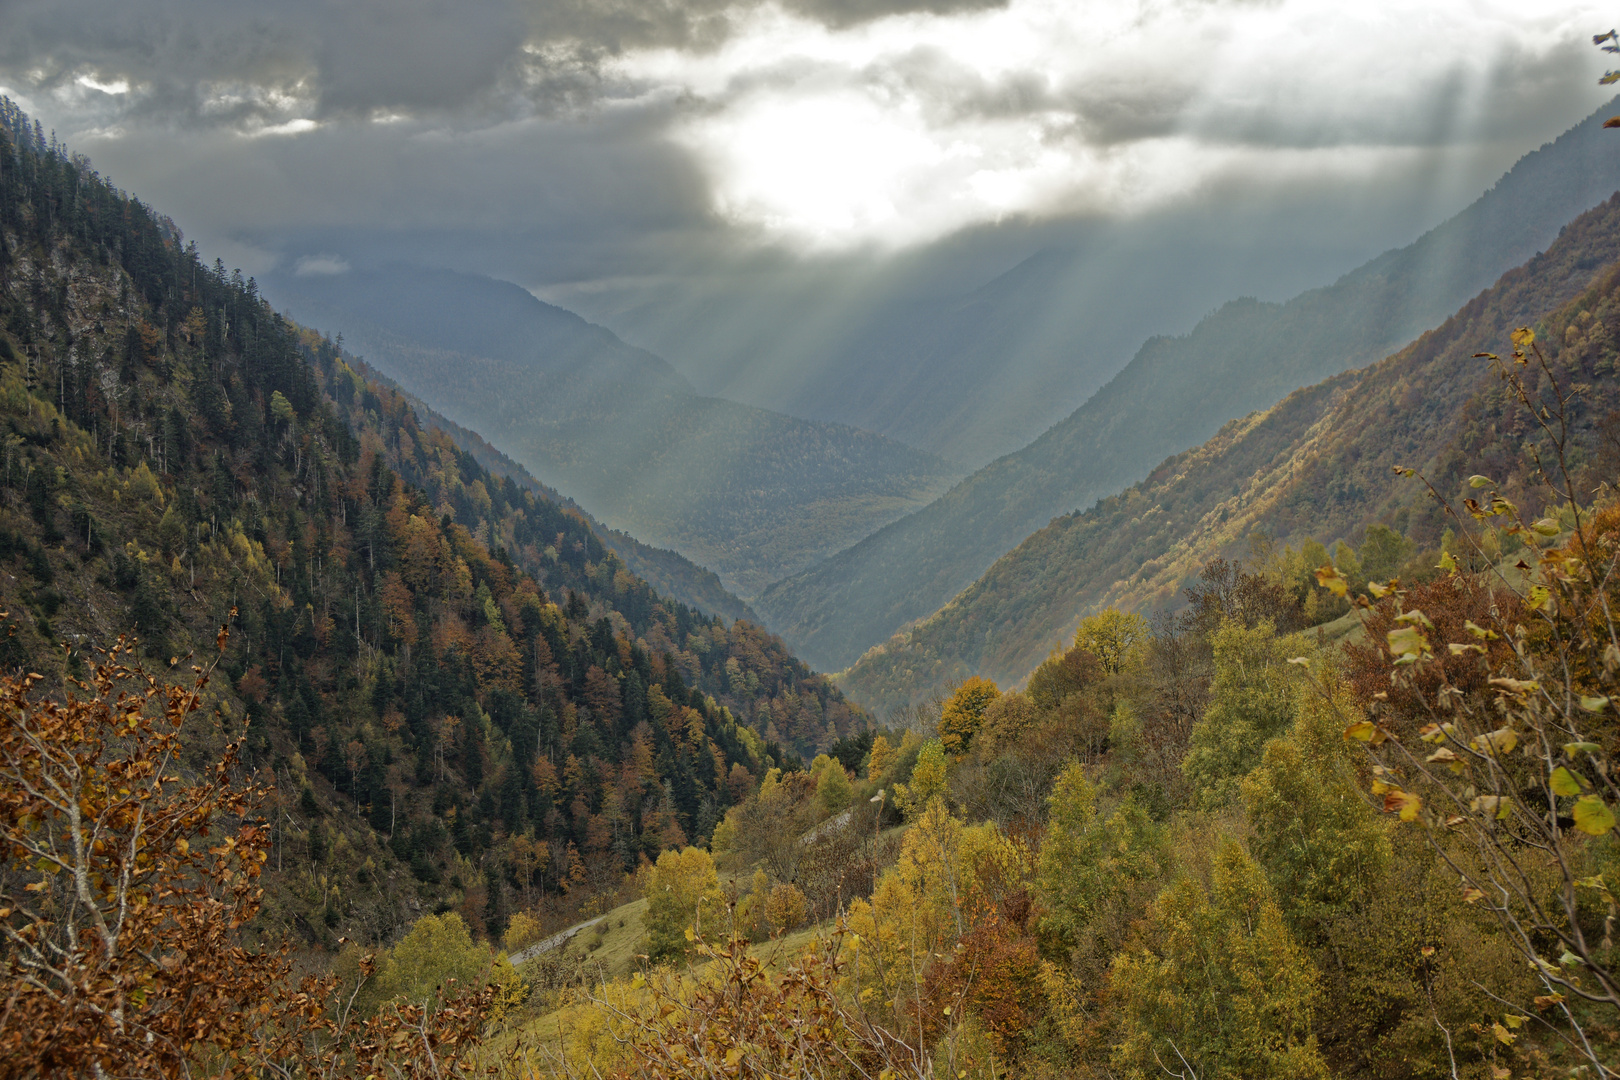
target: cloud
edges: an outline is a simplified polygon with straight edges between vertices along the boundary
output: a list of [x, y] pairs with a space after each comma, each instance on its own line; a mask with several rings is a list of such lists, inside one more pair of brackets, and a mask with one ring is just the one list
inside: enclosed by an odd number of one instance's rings
[[673, 136], [694, 154], [710, 178], [716, 211], [740, 227], [814, 246], [909, 245], [1011, 214], [1138, 213], [1245, 174], [1254, 180], [1376, 175], [1412, 153], [1442, 154], [1567, 123], [1604, 96], [1582, 72], [1600, 66], [1583, 30], [1596, 10], [1577, 4], [1534, 11], [1492, 0], [1437, 0], [1425, 5], [1282, 0], [1273, 3], [1119, 2], [1079, 6], [1062, 0], [1017, 0], [948, 16], [900, 15], [848, 27], [805, 19], [791, 9], [764, 7], [740, 16], [729, 38], [711, 54], [650, 50], [625, 56], [616, 69], [624, 79], [683, 88], [699, 105], [677, 118]]
[[1534, 9], [1504, 0], [1432, 0], [1428, 3], [1228, 0], [609, 0], [280, 0], [272, 5], [221, 4], [214, 0], [9, 0], [0, 7], [0, 87], [7, 87], [128, 185], [176, 194], [217, 240], [269, 249], [275, 237], [334, 227], [413, 236], [469, 228], [583, 252], [582, 236], [615, 237], [604, 249], [772, 243], [813, 250], [898, 249], [992, 222], [1083, 214], [1126, 217], [1248, 183], [1330, 183], [1375, 177], [1426, 153], [1436, 161], [1547, 136], [1597, 104], [1601, 57], [1585, 43], [1601, 9], [1586, 0]]
[[348, 273], [352, 268], [349, 262], [340, 255], [327, 253], [299, 257], [295, 263], [294, 276], [333, 276]]

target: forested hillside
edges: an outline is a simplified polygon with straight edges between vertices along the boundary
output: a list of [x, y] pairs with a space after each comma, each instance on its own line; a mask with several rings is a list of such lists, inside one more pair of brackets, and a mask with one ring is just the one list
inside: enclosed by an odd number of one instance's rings
[[424, 426], [443, 431], [452, 441], [497, 478], [509, 478], [541, 500], [575, 511], [585, 518], [601, 541], [621, 557], [632, 574], [648, 583], [663, 596], [712, 615], [721, 615], [729, 620], [742, 619], [758, 625], [759, 619], [746, 603], [726, 589], [714, 572], [699, 566], [677, 552], [648, 545], [625, 533], [602, 525], [571, 500], [536, 480], [525, 468], [487, 442], [479, 433], [451, 421], [360, 359], [348, 355], [347, 360], [368, 379], [406, 395]]
[[7, 101], [0, 130], [0, 418], [6, 441], [0, 488], [0, 605], [9, 613], [4, 664], [42, 672], [49, 688], [82, 674], [90, 652], [133, 630], [150, 665], [211, 651], [220, 625], [230, 625], [229, 646], [210, 692], [224, 726], [197, 717], [186, 738], [188, 761], [201, 762], [227, 733], [245, 732], [245, 765], [275, 779], [267, 924], [312, 944], [385, 939], [422, 909], [461, 910], [469, 924], [497, 935], [516, 898], [562, 897], [574, 906], [620, 883], [642, 854], [701, 837], [766, 771], [861, 727], [864, 718], [766, 632], [667, 600], [627, 570], [581, 513], [489, 471], [441, 430], [423, 426], [410, 399], [372, 377], [328, 340], [285, 321], [238, 275], [205, 263], [173, 223], [95, 174], [88, 161], [46, 142]]
[[1394, 527], [1411, 551], [1439, 553], [1446, 523], [1422, 486], [1393, 474], [1394, 465], [1420, 468], [1448, 499], [1461, 500], [1468, 476], [1485, 467], [1515, 498], [1533, 469], [1531, 450], [1546, 452], [1530, 419], [1476, 352], [1507, 352], [1509, 331], [1536, 321], [1559, 377], [1582, 388], [1572, 407], [1573, 439], [1586, 490], [1613, 477], [1620, 387], [1613, 368], [1620, 315], [1614, 296], [1620, 252], [1619, 195], [1572, 222], [1546, 253], [1529, 260], [1409, 347], [1362, 372], [1348, 373], [1293, 393], [1276, 406], [1230, 423], [1205, 445], [1163, 461], [1146, 480], [1086, 510], [1055, 519], [993, 565], [987, 573], [931, 618], [860, 658], [844, 685], [859, 701], [884, 707], [904, 703], [974, 672], [1005, 682], [1022, 679], [1085, 614], [1107, 604], [1145, 611], [1176, 604], [1182, 586], [1213, 556], [1243, 550], [1254, 532], [1297, 547], [1312, 538], [1328, 547], [1341, 538], [1359, 546], [1370, 526]]
[[1076, 412], [1024, 449], [986, 466], [930, 505], [794, 578], [773, 585], [754, 605], [806, 660], [825, 670], [842, 669], [910, 621], [928, 617], [986, 572], [993, 562], [1055, 516], [1081, 509], [1143, 478], [1165, 456], [1196, 446], [1234, 418], [1271, 406], [1291, 391], [1385, 356], [1436, 324], [1503, 272], [1545, 248], [1567, 221], [1607, 198], [1620, 184], [1620, 147], [1600, 125], [1613, 109], [1608, 106], [1554, 142], [1527, 156], [1472, 206], [1408, 247], [1388, 253], [1330, 286], [1303, 294], [1283, 305], [1239, 299], [1210, 315], [1187, 337], [1150, 339], [1126, 368]]
[[716, 571], [728, 587], [749, 598], [778, 578], [802, 569], [931, 500], [957, 475], [940, 459], [884, 437], [838, 424], [807, 421], [716, 398], [700, 397], [663, 361], [560, 309], [542, 303], [513, 284], [468, 275], [394, 267], [314, 277], [280, 277], [274, 286], [299, 318], [331, 333], [343, 333], [348, 344], [434, 408], [478, 431], [546, 483], [557, 487], [611, 525], [659, 546], [669, 547]]

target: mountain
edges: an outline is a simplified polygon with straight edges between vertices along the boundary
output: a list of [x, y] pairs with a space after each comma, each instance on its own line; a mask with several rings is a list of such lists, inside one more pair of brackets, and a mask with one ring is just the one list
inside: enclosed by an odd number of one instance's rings
[[133, 630], [135, 653], [160, 682], [216, 655], [216, 630], [231, 627], [202, 711], [186, 726], [179, 772], [200, 767], [226, 738], [242, 738], [244, 765], [276, 789], [267, 808], [274, 844], [267, 870], [266, 931], [318, 947], [386, 941], [423, 911], [454, 911], [496, 938], [515, 897], [577, 906], [620, 884], [642, 855], [701, 838], [772, 767], [832, 746], [867, 725], [863, 714], [757, 625], [710, 616], [663, 596], [631, 572], [580, 510], [486, 468], [443, 429], [421, 423], [416, 405], [328, 339], [284, 319], [239, 275], [205, 264], [174, 223], [97, 175], [87, 160], [41, 142], [13, 104], [0, 98], [0, 616], [0, 666], [40, 673], [44, 693], [71, 689], [100, 650]]
[[[1471, 493], [1468, 477], [1482, 472], [1532, 516], [1540, 515], [1547, 490], [1535, 483], [1535, 458], [1557, 460], [1533, 416], [1510, 391], [1480, 352], [1510, 353], [1510, 331], [1534, 322], [1538, 342], [1570, 403], [1568, 453], [1576, 491], [1588, 492], [1620, 473], [1620, 378], [1620, 199], [1620, 194], [1571, 223], [1550, 248], [1509, 273], [1415, 343], [1363, 371], [1343, 373], [1291, 394], [1275, 406], [1229, 423], [1206, 444], [1163, 461], [1145, 480], [1083, 512], [1061, 516], [1028, 538], [940, 611], [860, 658], [844, 679], [845, 691], [870, 706], [894, 707], [973, 673], [1004, 682], [1022, 679], [1090, 612], [1107, 605], [1146, 611], [1173, 605], [1207, 559], [1233, 553], [1258, 532], [1280, 543], [1359, 541], [1373, 525], [1401, 532], [1410, 546], [1437, 560], [1449, 521], [1421, 481], [1397, 474], [1396, 467], [1414, 468], [1456, 507]], [[1554, 402], [1550, 382], [1533, 370], [1528, 373], [1539, 407]]]
[[459, 448], [495, 477], [511, 479], [519, 488], [583, 517], [599, 540], [618, 555], [632, 574], [648, 583], [663, 596], [708, 614], [759, 624], [760, 619], [745, 602], [724, 588], [717, 575], [674, 551], [653, 547], [626, 533], [603, 526], [573, 501], [536, 480], [528, 471], [484, 440], [478, 433], [449, 420], [361, 360], [350, 356], [347, 361], [368, 379], [402, 394], [411, 404], [423, 426], [443, 432]]
[[345, 342], [433, 408], [479, 432], [546, 483], [568, 494], [609, 524], [714, 569], [728, 588], [750, 597], [777, 578], [794, 573], [932, 499], [956, 477], [944, 461], [886, 438], [839, 424], [809, 421], [694, 393], [684, 379], [660, 359], [506, 282], [464, 274], [392, 266], [325, 275], [272, 277], [266, 287], [308, 323], [343, 333]]
[[1270, 406], [1294, 389], [1378, 359], [1439, 321], [1507, 269], [1524, 261], [1557, 237], [1560, 226], [1620, 188], [1620, 142], [1601, 128], [1609, 106], [1527, 157], [1467, 209], [1407, 247], [1382, 255], [1330, 286], [1306, 292], [1283, 304], [1237, 299], [1211, 314], [1186, 336], [1151, 338], [1129, 365], [1080, 408], [1027, 447], [985, 466], [929, 505], [804, 572], [772, 585], [753, 605], [809, 662], [824, 670], [840, 670], [907, 623], [929, 616], [983, 574], [997, 558], [1054, 517], [1093, 503], [1140, 479], [1167, 456], [1203, 442], [1233, 418]]

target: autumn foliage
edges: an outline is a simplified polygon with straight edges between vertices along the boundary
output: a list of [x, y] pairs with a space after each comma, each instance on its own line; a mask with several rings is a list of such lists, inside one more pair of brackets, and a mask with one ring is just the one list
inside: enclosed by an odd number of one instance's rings
[[417, 1074], [454, 1075], [484, 1024], [485, 992], [464, 996], [433, 1012], [409, 1004], [363, 1022], [332, 998], [333, 979], [311, 979], [295, 985], [284, 943], [252, 941], [269, 833], [254, 814], [267, 791], [241, 778], [240, 741], [227, 741], [205, 766], [190, 765], [189, 745], [206, 738], [214, 721], [201, 716], [212, 668], [193, 667], [190, 684], [170, 682], [134, 664], [135, 645], [122, 641], [59, 697], [44, 694], [40, 675], [0, 677], [0, 913], [6, 995], [0, 1014], [0, 1076], [75, 1074], [122, 1077]]

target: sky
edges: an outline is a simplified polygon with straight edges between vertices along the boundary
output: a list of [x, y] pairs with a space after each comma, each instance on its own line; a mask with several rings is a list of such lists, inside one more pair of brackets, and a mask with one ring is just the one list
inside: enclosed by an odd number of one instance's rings
[[0, 88], [116, 181], [172, 215], [205, 252], [249, 273], [338, 271], [358, 260], [398, 259], [490, 271], [648, 340], [737, 290], [817, 294], [821, 319], [861, 275], [885, 273], [905, 290], [972, 288], [1057, 238], [1100, 227], [1226, 229], [1262, 253], [1232, 287], [1280, 295], [1330, 278], [1462, 207], [1520, 155], [1561, 132], [1605, 100], [1603, 56], [1590, 42], [1615, 16], [1594, 2], [1233, 0], [339, 0], [3, 0], [0, 4]]

